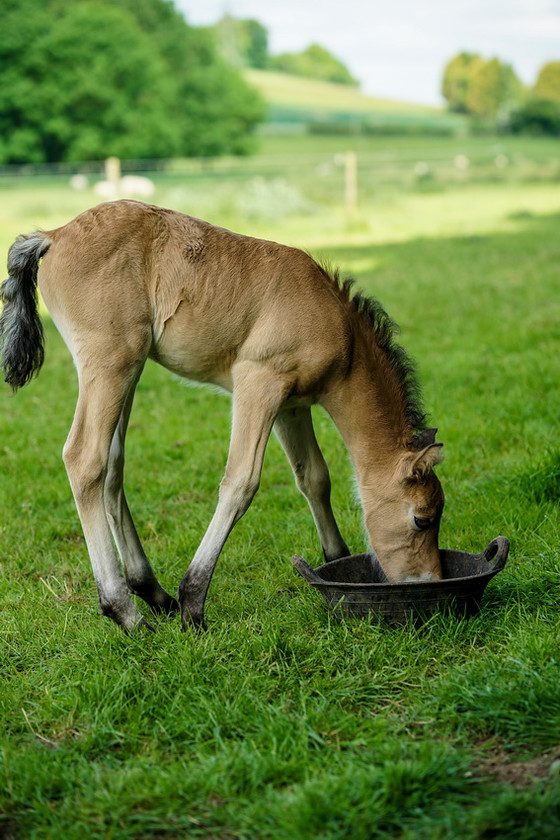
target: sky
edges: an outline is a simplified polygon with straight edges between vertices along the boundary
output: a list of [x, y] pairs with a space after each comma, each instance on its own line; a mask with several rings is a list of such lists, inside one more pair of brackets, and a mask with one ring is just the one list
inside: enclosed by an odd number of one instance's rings
[[237, 18], [254, 18], [268, 29], [270, 53], [298, 52], [313, 43], [319, 43], [340, 59], [361, 83], [362, 90], [369, 95], [429, 105], [441, 105], [441, 78], [446, 62], [460, 51], [477, 52], [487, 58], [497, 57], [513, 66], [517, 74], [526, 85], [533, 85], [540, 69], [547, 61], [560, 60], [560, 0], [316, 0], [175, 0], [175, 4], [185, 15], [188, 23], [197, 26], [214, 24], [227, 12]]

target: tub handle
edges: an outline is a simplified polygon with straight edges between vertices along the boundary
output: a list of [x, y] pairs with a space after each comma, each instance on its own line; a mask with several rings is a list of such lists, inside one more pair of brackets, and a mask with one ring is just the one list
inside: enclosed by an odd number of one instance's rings
[[309, 565], [302, 557], [298, 555], [291, 556], [291, 562], [294, 567], [303, 578], [311, 584], [324, 584], [325, 582]]
[[503, 536], [498, 536], [488, 544], [482, 553], [482, 557], [488, 561], [491, 565], [489, 571], [494, 572], [499, 572], [504, 568], [508, 556], [509, 548], [509, 540]]

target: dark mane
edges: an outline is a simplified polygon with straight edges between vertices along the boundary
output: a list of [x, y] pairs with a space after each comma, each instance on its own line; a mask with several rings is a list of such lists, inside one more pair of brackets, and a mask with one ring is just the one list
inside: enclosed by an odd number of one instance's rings
[[421, 389], [417, 376], [415, 363], [402, 346], [394, 340], [401, 330], [376, 299], [365, 295], [362, 291], [354, 289], [355, 282], [352, 278], [342, 280], [338, 270], [332, 270], [323, 265], [319, 265], [322, 273], [335, 287], [352, 312], [358, 314], [362, 322], [366, 324], [370, 331], [377, 347], [384, 355], [395, 376], [398, 388], [402, 397], [406, 421], [412, 433], [419, 432], [426, 428], [426, 415], [423, 408]]

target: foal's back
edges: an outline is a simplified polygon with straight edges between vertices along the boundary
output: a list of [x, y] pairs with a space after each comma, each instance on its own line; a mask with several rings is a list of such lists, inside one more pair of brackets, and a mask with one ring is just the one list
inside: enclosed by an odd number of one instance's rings
[[343, 364], [349, 338], [344, 309], [331, 281], [308, 254], [294, 248], [234, 233], [180, 213], [132, 201], [116, 201], [88, 210], [65, 226], [47, 234], [54, 243], [42, 262], [39, 277], [40, 290], [57, 325], [74, 355], [86, 341], [101, 358], [107, 351], [149, 356], [180, 375], [232, 389], [232, 369], [237, 361], [261, 362], [275, 372], [298, 371], [296, 391], [302, 395], [314, 392], [334, 365]]

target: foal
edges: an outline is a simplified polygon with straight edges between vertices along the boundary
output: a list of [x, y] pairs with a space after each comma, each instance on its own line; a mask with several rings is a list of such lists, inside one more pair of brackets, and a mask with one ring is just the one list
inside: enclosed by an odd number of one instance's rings
[[[0, 319], [0, 350], [5, 378], [14, 390], [27, 383], [43, 362], [43, 332], [37, 309], [36, 283], [57, 327], [72, 354], [78, 372], [79, 398], [63, 456], [86, 540], [103, 612], [128, 631], [145, 623], [129, 592], [139, 595], [155, 612], [181, 610], [183, 625], [204, 626], [204, 604], [214, 567], [231, 529], [248, 508], [257, 489], [267, 440], [273, 428], [292, 466], [298, 487], [308, 500], [327, 562], [350, 553], [331, 512], [329, 473], [313, 432], [310, 405], [322, 404], [338, 428], [354, 463], [370, 541], [390, 581], [441, 576], [437, 538], [444, 497], [433, 468], [441, 459], [441, 444], [435, 442], [435, 429], [425, 429], [411, 362], [393, 339], [393, 323], [377, 302], [354, 294], [304, 252], [275, 243], [239, 235], [179, 213], [134, 201], [116, 201], [88, 210], [60, 229], [21, 236], [9, 250], [9, 277], [0, 290], [4, 306]], [[139, 540], [123, 491], [124, 444], [135, 388], [148, 357], [187, 379], [217, 385], [231, 392], [233, 404], [230, 450], [214, 516], [180, 584], [177, 603], [159, 584]]]

